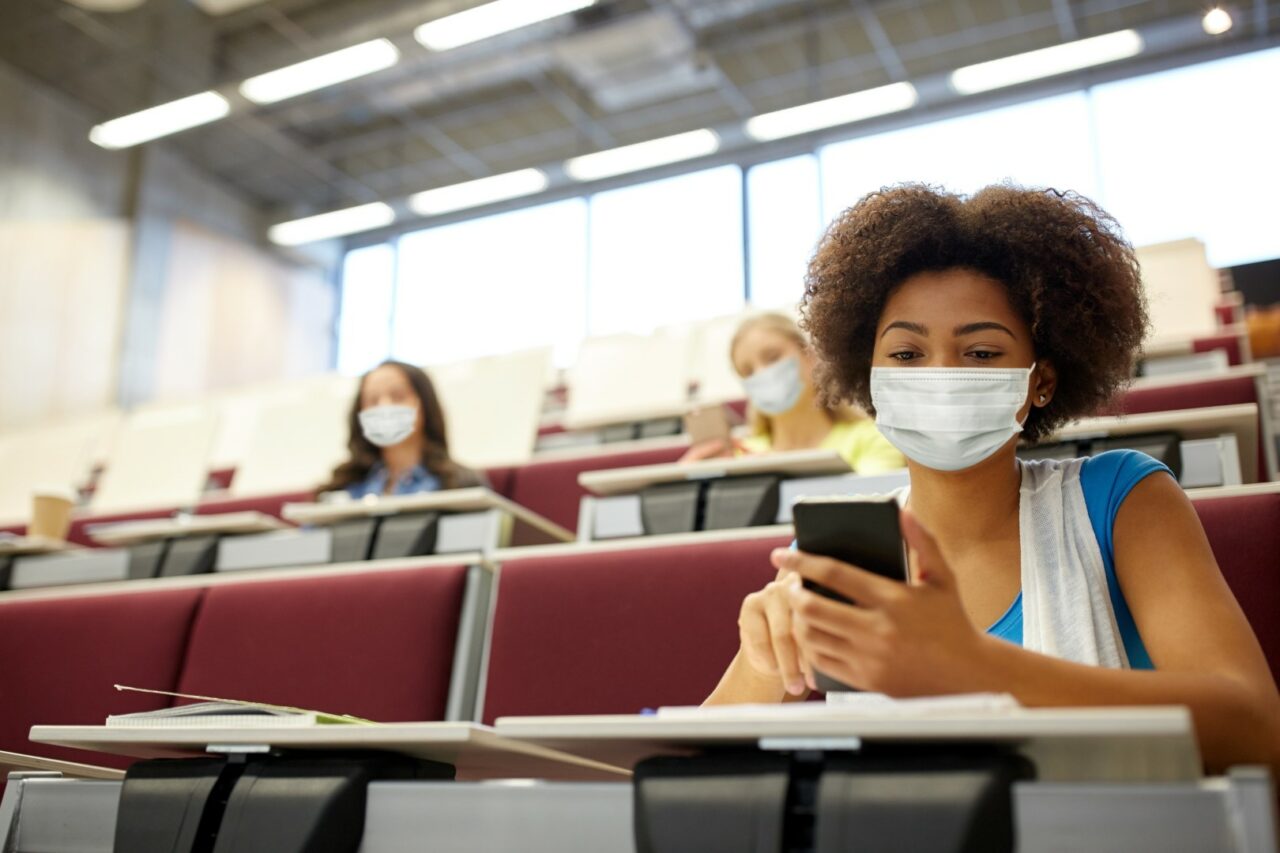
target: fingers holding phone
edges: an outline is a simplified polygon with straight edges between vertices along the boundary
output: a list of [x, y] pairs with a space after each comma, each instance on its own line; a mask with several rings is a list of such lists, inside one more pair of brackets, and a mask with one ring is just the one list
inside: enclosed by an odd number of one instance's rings
[[[966, 614], [951, 571], [932, 537], [909, 512], [903, 512], [900, 529], [895, 505], [891, 536], [883, 524], [867, 525], [874, 513], [863, 508], [852, 512], [865, 518], [856, 525], [845, 511], [823, 510], [818, 515], [845, 516], [839, 524], [817, 523], [801, 502], [795, 506], [795, 515], [799, 552], [781, 548], [773, 553], [773, 564], [803, 578], [803, 586], [791, 590], [793, 632], [803, 660], [815, 670], [815, 684], [822, 690], [865, 689], [897, 696], [930, 695], [999, 689], [989, 682], [991, 669], [985, 662], [993, 640], [975, 627]], [[907, 584], [903, 533], [914, 555], [919, 576], [914, 584]], [[841, 542], [824, 542], [821, 530], [842, 531]], [[852, 545], [853, 530], [861, 526], [866, 536]], [[812, 548], [822, 548], [833, 557], [806, 552], [806, 543]], [[861, 557], [848, 549], [862, 550]]]
[[758, 674], [779, 679], [785, 691], [795, 697], [803, 694], [810, 677], [793, 633], [790, 596], [791, 590], [800, 588], [800, 577], [790, 572], [780, 572], [777, 579], [744, 599], [739, 618], [740, 646], [748, 663]]

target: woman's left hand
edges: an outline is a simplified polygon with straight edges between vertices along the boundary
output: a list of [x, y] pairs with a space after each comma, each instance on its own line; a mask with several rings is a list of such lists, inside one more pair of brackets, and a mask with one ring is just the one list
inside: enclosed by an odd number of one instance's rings
[[771, 559], [776, 568], [789, 570], [853, 600], [855, 605], [834, 601], [796, 585], [791, 594], [793, 634], [807, 666], [851, 686], [895, 696], [939, 695], [988, 689], [983, 657], [988, 639], [975, 628], [964, 612], [953, 575], [932, 537], [906, 509], [901, 515], [901, 525], [917, 571], [914, 583], [901, 583], [835, 560], [788, 549], [775, 549]]

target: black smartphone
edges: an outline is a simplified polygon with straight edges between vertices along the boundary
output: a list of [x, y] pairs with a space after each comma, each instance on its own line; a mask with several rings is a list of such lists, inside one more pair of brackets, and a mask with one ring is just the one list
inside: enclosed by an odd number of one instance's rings
[[[899, 520], [899, 506], [893, 496], [879, 497], [847, 497], [802, 499], [792, 506], [797, 548], [803, 552], [829, 557], [890, 579], [905, 582], [908, 578], [907, 555]], [[815, 671], [815, 679], [819, 689], [829, 692], [835, 690], [851, 691], [855, 689]], [[846, 596], [808, 580], [804, 580], [805, 587], [833, 600], [852, 603]]]

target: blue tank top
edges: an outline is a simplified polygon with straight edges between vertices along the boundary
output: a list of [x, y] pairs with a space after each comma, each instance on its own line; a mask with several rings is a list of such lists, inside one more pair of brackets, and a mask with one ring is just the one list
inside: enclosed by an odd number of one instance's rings
[[[1107, 585], [1117, 624], [1130, 666], [1134, 669], [1154, 669], [1118, 583], [1114, 563], [1113, 529], [1116, 516], [1122, 504], [1132, 489], [1142, 480], [1151, 474], [1161, 471], [1173, 474], [1163, 463], [1141, 452], [1130, 450], [1107, 451], [1085, 460], [1080, 470], [1080, 479], [1088, 516], [1103, 559]], [[987, 633], [1018, 645], [1022, 645], [1023, 627], [1022, 596], [1020, 592], [1003, 616], [987, 629]]]

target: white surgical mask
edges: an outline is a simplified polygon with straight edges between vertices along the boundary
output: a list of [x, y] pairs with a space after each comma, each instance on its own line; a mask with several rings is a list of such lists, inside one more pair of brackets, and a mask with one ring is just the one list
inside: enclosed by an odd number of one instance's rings
[[362, 410], [358, 416], [363, 433], [370, 442], [379, 447], [389, 447], [394, 446], [405, 440], [413, 432], [416, 422], [417, 408], [413, 406], [389, 405], [381, 405]]
[[984, 461], [1023, 429], [1017, 414], [1028, 398], [1031, 369], [872, 367], [870, 387], [878, 430], [908, 458], [933, 470], [960, 471]]
[[744, 380], [744, 387], [752, 405], [762, 413], [772, 416], [784, 414], [796, 405], [803, 389], [798, 358], [793, 356], [784, 358], [757, 370]]

